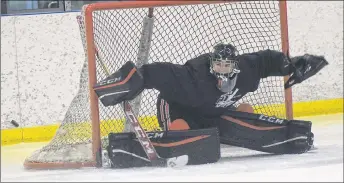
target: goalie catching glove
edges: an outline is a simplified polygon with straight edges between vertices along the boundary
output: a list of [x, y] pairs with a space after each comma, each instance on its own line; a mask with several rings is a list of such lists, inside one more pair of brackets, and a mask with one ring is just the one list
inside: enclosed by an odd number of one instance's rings
[[144, 80], [142, 75], [136, 67], [134, 63], [130, 61], [128, 61], [117, 71], [111, 75], [102, 80], [94, 86], [94, 90], [104, 106], [110, 106], [115, 105], [125, 100], [130, 100], [134, 99], [137, 95], [141, 93], [143, 89]]
[[320, 71], [324, 66], [328, 65], [328, 63], [324, 57], [322, 56], [318, 56], [307, 54], [306, 54], [302, 56], [298, 56], [291, 58], [290, 59], [289, 54], [287, 54], [287, 58], [289, 61], [291, 73], [291, 75], [287, 82], [285, 84], [285, 89], [289, 88], [295, 84], [300, 83], [314, 75]]

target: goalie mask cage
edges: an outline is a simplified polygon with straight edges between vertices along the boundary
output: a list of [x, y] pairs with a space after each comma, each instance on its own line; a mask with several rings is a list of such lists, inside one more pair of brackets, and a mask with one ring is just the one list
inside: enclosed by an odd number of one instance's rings
[[[85, 5], [77, 19], [79, 25], [81, 38], [85, 51], [86, 58], [81, 72], [79, 90], [77, 94], [72, 101], [59, 128], [50, 143], [35, 152], [25, 160], [24, 167], [41, 169], [62, 168], [101, 167], [101, 150], [107, 146], [107, 135], [111, 132], [117, 133], [125, 131], [125, 116], [120, 105], [105, 107], [100, 103], [91, 86], [119, 68], [127, 61], [133, 61], [140, 67], [143, 63], [162, 62], [169, 62], [181, 64], [201, 54], [212, 51], [212, 47], [219, 42], [229, 42], [235, 45], [240, 53], [246, 53], [266, 49], [279, 50], [286, 53], [288, 49], [288, 39], [286, 1], [130, 1], [125, 2], [104, 2]], [[246, 102], [254, 106], [255, 112], [290, 119], [292, 118], [292, 104], [291, 89], [284, 90], [284, 82], [289, 78], [277, 77], [269, 77], [262, 80], [257, 92], [249, 93], [237, 103]], [[152, 89], [146, 90], [131, 102], [144, 129], [148, 131], [159, 130], [156, 115], [156, 103], [158, 91]]]

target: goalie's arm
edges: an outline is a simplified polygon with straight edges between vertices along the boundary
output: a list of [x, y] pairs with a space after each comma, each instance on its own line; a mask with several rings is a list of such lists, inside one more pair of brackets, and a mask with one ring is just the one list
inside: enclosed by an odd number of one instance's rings
[[269, 76], [283, 76], [291, 74], [291, 70], [289, 64], [289, 63], [284, 53], [277, 51], [267, 49], [267, 50], [260, 51], [242, 55], [248, 62], [247, 63], [254, 69], [254, 73], [256, 73], [257, 77], [261, 78], [265, 78]]
[[314, 55], [306, 54], [302, 56], [298, 56], [291, 58], [287, 55], [281, 52], [267, 49], [269, 50], [265, 50], [256, 52], [242, 55], [249, 61], [248, 64], [255, 70], [252, 72], [256, 73], [257, 77], [261, 78], [265, 78], [271, 76], [284, 76], [291, 75], [291, 77], [286, 84], [285, 87], [288, 88], [297, 83], [300, 83], [305, 80], [319, 72], [322, 68], [328, 64], [327, 60], [322, 56], [318, 56]]
[[195, 97], [186, 96], [187, 91], [190, 86], [190, 76], [188, 71], [185, 66], [169, 63], [155, 63], [143, 65], [141, 68], [136, 68], [135, 64], [129, 61], [125, 64], [117, 71], [108, 77], [102, 80], [94, 86], [94, 90], [105, 107], [106, 106], [115, 105], [126, 100], [132, 100], [145, 89], [157, 89], [164, 98], [171, 101], [177, 101], [183, 104], [190, 102], [192, 103]]

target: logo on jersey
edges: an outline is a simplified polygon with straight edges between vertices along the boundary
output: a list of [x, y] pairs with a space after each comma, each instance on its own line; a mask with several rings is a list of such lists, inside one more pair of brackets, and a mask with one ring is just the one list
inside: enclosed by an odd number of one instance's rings
[[236, 102], [241, 95], [240, 94], [236, 95], [236, 94], [239, 90], [237, 87], [236, 89], [222, 95], [220, 97], [217, 101], [215, 105], [217, 105], [214, 107], [220, 107], [225, 108], [229, 106], [230, 106]]

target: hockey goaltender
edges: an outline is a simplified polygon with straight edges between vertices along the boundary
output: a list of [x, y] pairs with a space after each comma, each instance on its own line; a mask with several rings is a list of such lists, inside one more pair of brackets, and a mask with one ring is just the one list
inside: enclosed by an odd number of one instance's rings
[[[226, 144], [274, 154], [299, 154], [307, 152], [312, 148], [314, 136], [311, 129], [313, 124], [309, 121], [281, 119], [261, 114], [255, 114], [251, 105], [244, 103], [236, 106], [232, 105], [248, 93], [257, 90], [261, 79], [271, 76], [291, 76], [284, 87], [289, 88], [294, 85], [302, 82], [319, 72], [328, 63], [324, 57], [307, 54], [290, 58], [288, 54], [268, 49], [251, 53], [239, 54], [235, 46], [227, 43], [220, 43], [215, 45], [211, 53], [206, 53], [187, 61], [184, 65], [162, 62], [149, 63], [137, 68], [133, 62], [128, 61], [117, 71], [95, 85], [94, 90], [104, 106], [111, 106], [119, 104], [133, 99], [145, 89], [155, 89], [160, 92], [156, 106], [158, 121], [162, 131], [144, 133], [141, 139], [142, 130], [134, 133], [125, 133], [109, 134], [109, 143], [108, 150], [111, 166], [117, 168], [147, 166], [157, 165], [154, 159], [172, 160], [173, 157], [186, 157], [186, 164], [197, 164], [212, 163], [218, 161], [220, 157], [220, 144]], [[152, 154], [156, 154], [154, 158], [150, 156], [145, 143], [152, 145]]]

